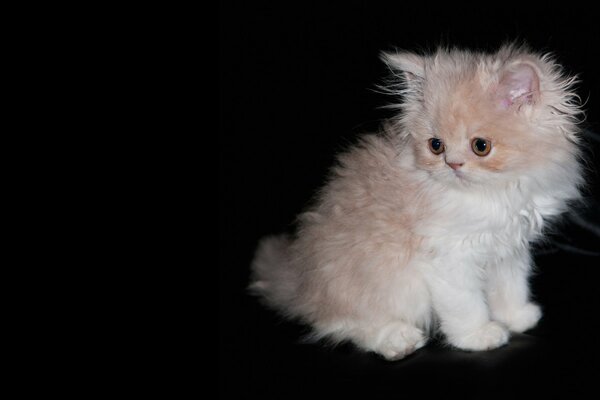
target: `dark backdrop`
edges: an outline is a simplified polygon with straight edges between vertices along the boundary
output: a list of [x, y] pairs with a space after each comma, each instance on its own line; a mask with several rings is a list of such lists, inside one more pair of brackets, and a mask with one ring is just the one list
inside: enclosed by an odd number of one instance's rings
[[381, 3], [360, 2], [225, 2], [220, 5], [220, 311], [219, 322], [220, 392], [225, 399], [251, 395], [274, 397], [316, 396], [320, 394], [378, 396], [387, 393], [395, 396], [456, 394], [466, 398], [542, 393], [549, 395], [593, 393], [600, 377], [598, 366], [599, 242], [597, 173], [589, 173], [588, 207], [579, 207], [577, 217], [566, 219], [548, 244], [536, 250], [537, 275], [532, 280], [533, 293], [546, 312], [538, 328], [526, 334], [515, 336], [507, 347], [484, 353], [467, 353], [449, 349], [435, 342], [403, 361], [391, 363], [344, 345], [334, 348], [302, 344], [299, 340], [305, 328], [281, 319], [246, 294], [250, 263], [257, 242], [262, 236], [291, 229], [291, 223], [323, 181], [335, 155], [361, 133], [375, 130], [391, 112], [380, 108], [393, 100], [374, 90], [388, 72], [379, 59], [379, 51], [397, 48], [416, 50], [442, 44], [493, 50], [507, 40], [523, 40], [536, 50], [554, 52], [567, 71], [581, 77], [579, 93], [587, 103], [586, 133], [590, 170], [598, 169], [600, 118], [599, 33], [597, 13], [588, 8], [570, 4], [527, 11], [523, 5], [498, 4], [497, 8], [456, 8], [452, 11], [398, 1]]

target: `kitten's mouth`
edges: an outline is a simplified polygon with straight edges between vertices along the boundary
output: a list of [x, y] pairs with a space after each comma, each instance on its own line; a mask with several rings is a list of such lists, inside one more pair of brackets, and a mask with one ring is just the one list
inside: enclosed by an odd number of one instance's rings
[[465, 175], [462, 171], [458, 170], [455, 170], [453, 171], [455, 176], [462, 180], [466, 179], [465, 176]]
[[457, 182], [462, 185], [468, 185], [472, 183], [471, 179], [468, 178], [466, 174], [462, 171], [458, 170], [454, 170], [453, 173], [453, 174], [455, 177]]

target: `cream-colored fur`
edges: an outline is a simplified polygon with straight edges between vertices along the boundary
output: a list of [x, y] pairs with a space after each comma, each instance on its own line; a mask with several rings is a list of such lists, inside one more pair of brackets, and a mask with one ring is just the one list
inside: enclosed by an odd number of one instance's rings
[[[252, 290], [286, 316], [298, 318], [314, 327], [314, 337], [351, 341], [365, 350], [377, 352], [388, 359], [399, 359], [423, 346], [433, 329], [440, 329], [450, 344], [465, 350], [488, 350], [507, 343], [510, 331], [521, 332], [535, 326], [541, 316], [540, 307], [531, 302], [527, 281], [532, 267], [529, 244], [541, 237], [544, 226], [567, 209], [570, 201], [577, 199], [581, 179], [576, 118], [579, 111], [572, 87], [574, 79], [565, 77], [550, 56], [541, 56], [515, 46], [505, 46], [493, 55], [442, 49], [426, 56], [409, 53], [384, 54], [384, 58], [396, 77], [386, 89], [402, 97], [397, 118], [388, 121], [379, 134], [364, 136], [358, 145], [338, 157], [338, 162], [314, 206], [299, 216], [299, 226], [294, 237], [278, 236], [262, 239], [253, 262]], [[489, 139], [493, 150], [486, 156], [475, 155], [471, 145], [473, 138]], [[436, 156], [427, 146], [431, 137], [442, 140], [446, 151]]]

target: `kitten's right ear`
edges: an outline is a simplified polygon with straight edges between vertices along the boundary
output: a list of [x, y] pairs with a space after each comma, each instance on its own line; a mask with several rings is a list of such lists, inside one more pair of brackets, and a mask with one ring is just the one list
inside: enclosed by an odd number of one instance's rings
[[424, 65], [424, 58], [414, 53], [406, 52], [399, 52], [397, 53], [382, 53], [381, 58], [394, 72], [398, 71], [402, 73], [403, 77], [407, 84], [416, 83], [421, 81], [425, 78]]

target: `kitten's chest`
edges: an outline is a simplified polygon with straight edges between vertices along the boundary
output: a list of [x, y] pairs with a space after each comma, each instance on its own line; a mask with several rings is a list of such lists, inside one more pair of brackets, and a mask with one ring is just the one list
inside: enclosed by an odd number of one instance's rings
[[541, 229], [542, 219], [531, 202], [510, 193], [501, 193], [494, 195], [480, 196], [458, 195], [450, 193], [444, 200], [437, 203], [430, 213], [431, 217], [420, 227], [420, 234], [428, 238], [435, 247], [450, 249], [454, 248], [483, 255], [510, 252], [517, 248], [525, 247]]

